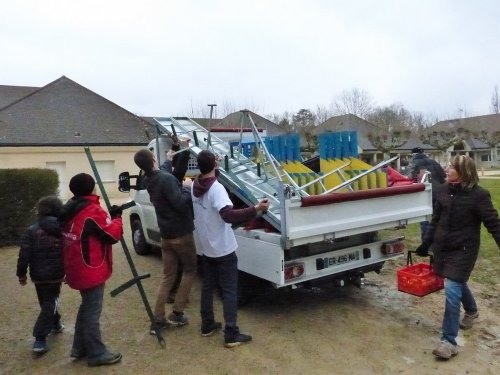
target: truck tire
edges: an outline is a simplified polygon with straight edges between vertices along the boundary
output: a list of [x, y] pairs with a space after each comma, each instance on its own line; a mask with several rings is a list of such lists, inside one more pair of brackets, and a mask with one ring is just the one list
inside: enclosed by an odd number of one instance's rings
[[266, 285], [264, 281], [254, 276], [242, 271], [238, 271], [238, 307], [243, 307], [248, 304], [257, 296], [261, 295], [265, 293]]
[[131, 225], [132, 239], [133, 245], [135, 252], [139, 255], [147, 255], [151, 253], [152, 247], [148, 244], [147, 244], [146, 240], [142, 226], [141, 220], [136, 218], [132, 220]]

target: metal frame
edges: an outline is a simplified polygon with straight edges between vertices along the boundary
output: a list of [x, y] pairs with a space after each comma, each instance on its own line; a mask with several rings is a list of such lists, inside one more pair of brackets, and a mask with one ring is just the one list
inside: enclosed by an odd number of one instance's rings
[[[226, 142], [220, 139], [188, 117], [167, 117], [154, 119], [158, 128], [168, 133], [173, 132], [179, 135], [186, 134], [194, 138], [195, 144], [189, 150], [197, 156], [203, 149], [208, 149], [222, 157], [219, 177], [231, 192], [248, 205], [256, 205], [260, 199], [267, 198], [270, 202], [269, 211], [262, 215], [264, 219], [281, 232], [282, 242], [286, 248], [303, 241], [304, 237], [295, 241], [287, 236], [295, 220], [293, 215], [287, 219], [287, 215], [291, 215], [290, 207], [295, 206], [301, 197], [309, 196], [305, 189], [315, 183], [320, 183], [324, 189], [320, 195], [329, 194], [344, 188], [353, 190], [351, 185], [362, 177], [387, 165], [398, 158], [397, 156], [384, 161], [369, 169], [347, 180], [341, 172], [352, 163], [347, 159], [344, 164], [304, 185], [300, 186], [295, 182], [291, 176], [268, 150], [259, 133], [256, 125], [248, 111], [244, 110], [240, 127], [243, 128], [245, 117], [249, 121], [253, 135], [260, 156], [257, 163], [242, 153], [242, 133], [240, 133], [239, 146], [237, 152]], [[334, 173], [338, 174], [343, 182], [330, 189], [325, 189], [324, 180]]]

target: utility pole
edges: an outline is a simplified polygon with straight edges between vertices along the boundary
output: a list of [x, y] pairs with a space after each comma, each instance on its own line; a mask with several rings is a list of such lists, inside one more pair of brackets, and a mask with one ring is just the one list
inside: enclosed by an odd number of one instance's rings
[[208, 125], [208, 131], [207, 144], [207, 148], [208, 150], [211, 144], [211, 123], [213, 115], [213, 109], [218, 105], [216, 104], [208, 104], [208, 105], [210, 108], [210, 115]]

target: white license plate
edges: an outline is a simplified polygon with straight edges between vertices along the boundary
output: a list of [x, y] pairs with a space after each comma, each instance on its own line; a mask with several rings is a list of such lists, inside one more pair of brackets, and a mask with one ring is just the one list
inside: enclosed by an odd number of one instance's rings
[[316, 266], [317, 270], [319, 270], [340, 265], [359, 260], [360, 258], [360, 253], [361, 252], [357, 251], [352, 252], [335, 256], [320, 258], [316, 258]]

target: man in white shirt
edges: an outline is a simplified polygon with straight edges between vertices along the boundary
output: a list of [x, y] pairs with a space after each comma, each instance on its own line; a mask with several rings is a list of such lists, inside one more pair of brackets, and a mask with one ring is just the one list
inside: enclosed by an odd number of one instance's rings
[[210, 336], [221, 328], [221, 323], [215, 321], [213, 309], [213, 294], [216, 287], [220, 288], [222, 295], [225, 326], [225, 347], [231, 348], [252, 340], [252, 336], [240, 333], [237, 323], [237, 292], [238, 274], [236, 250], [237, 244], [231, 225], [232, 224], [245, 222], [255, 217], [259, 211], [266, 212], [269, 206], [267, 199], [263, 199], [257, 205], [239, 209], [235, 209], [223, 185], [217, 181], [216, 172], [217, 163], [214, 154], [208, 150], [202, 150], [197, 159], [201, 175], [194, 181], [192, 189], [192, 198], [194, 210], [196, 234], [203, 256], [203, 284], [201, 298], [202, 336]]

